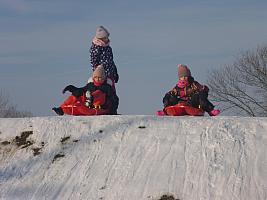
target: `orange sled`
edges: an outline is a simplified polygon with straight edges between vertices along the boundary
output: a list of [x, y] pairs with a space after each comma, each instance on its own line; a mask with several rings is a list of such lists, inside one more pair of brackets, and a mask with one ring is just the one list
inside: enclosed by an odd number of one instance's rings
[[195, 108], [191, 106], [184, 102], [181, 102], [173, 106], [169, 106], [164, 109], [165, 113], [170, 116], [181, 116], [185, 115], [198, 116], [202, 116], [204, 115], [204, 111], [203, 110], [199, 108]]
[[109, 109], [103, 109], [102, 110], [101, 105], [103, 105], [106, 99], [105, 98], [105, 94], [99, 90], [96, 91], [92, 93], [92, 94], [94, 98], [94, 104], [93, 102], [94, 108], [92, 108], [85, 106], [85, 99], [84, 95], [79, 98], [76, 98], [76, 97], [72, 95], [68, 97], [60, 107], [63, 109], [64, 114], [80, 116], [83, 115], [102, 115], [109, 114]]

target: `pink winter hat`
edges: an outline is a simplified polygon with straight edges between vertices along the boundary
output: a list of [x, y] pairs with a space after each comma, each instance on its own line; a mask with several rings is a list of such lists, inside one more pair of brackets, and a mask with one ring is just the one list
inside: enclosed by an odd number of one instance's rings
[[102, 26], [98, 26], [100, 27], [97, 27], [96, 34], [96, 38], [100, 38], [98, 39], [104, 38], [108, 38], [110, 34], [106, 28]]
[[183, 77], [187, 77], [191, 76], [191, 73], [188, 67], [186, 66], [188, 65], [180, 64], [178, 66], [178, 76], [179, 78]]

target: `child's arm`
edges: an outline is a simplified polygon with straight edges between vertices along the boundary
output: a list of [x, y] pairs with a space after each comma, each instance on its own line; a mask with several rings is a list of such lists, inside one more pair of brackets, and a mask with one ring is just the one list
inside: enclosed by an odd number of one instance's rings
[[196, 81], [194, 81], [192, 85], [192, 88], [196, 93], [203, 92], [208, 94], [209, 90], [209, 89], [206, 85], [202, 85]]
[[93, 88], [93, 85], [90, 83], [89, 82], [86, 86], [79, 88], [75, 87], [71, 85], [67, 86], [63, 91], [69, 91], [71, 92], [73, 96], [77, 97], [81, 97], [86, 91], [88, 91], [92, 92]]
[[71, 92], [73, 96], [78, 97], [82, 96], [82, 92], [81, 88], [78, 88], [72, 85], [70, 85], [66, 86], [63, 90], [63, 94], [67, 91]]
[[106, 94], [107, 98], [106, 103], [111, 102], [112, 107], [116, 110], [117, 110], [119, 102], [119, 99], [114, 90], [109, 84], [106, 84], [101, 87], [99, 89]]
[[102, 85], [99, 89], [100, 90], [107, 95], [108, 99], [109, 98], [112, 96], [113, 92], [113, 91], [112, 87], [108, 84], [106, 84]]
[[114, 80], [115, 78], [114, 82], [117, 83], [119, 79], [119, 75], [118, 74], [116, 65], [114, 63]]
[[177, 104], [179, 100], [179, 93], [176, 87], [176, 85], [173, 89], [166, 93], [163, 99], [164, 108], [168, 106]]
[[90, 49], [90, 60], [92, 68], [93, 72], [97, 66], [101, 64], [100, 59], [101, 47], [93, 44], [92, 45]]

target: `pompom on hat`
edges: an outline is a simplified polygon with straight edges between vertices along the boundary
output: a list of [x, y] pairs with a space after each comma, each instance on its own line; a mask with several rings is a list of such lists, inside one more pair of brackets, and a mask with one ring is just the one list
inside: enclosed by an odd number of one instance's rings
[[92, 76], [93, 78], [97, 77], [101, 77], [102, 79], [106, 79], [105, 69], [104, 69], [103, 65], [98, 65], [94, 71]]
[[104, 38], [108, 38], [110, 34], [106, 28], [102, 26], [98, 26], [100, 27], [97, 27], [96, 32], [96, 38], [100, 39]]
[[178, 76], [179, 78], [184, 77], [190, 77], [191, 75], [191, 73], [188, 67], [187, 66], [187, 65], [182, 64], [178, 64]]

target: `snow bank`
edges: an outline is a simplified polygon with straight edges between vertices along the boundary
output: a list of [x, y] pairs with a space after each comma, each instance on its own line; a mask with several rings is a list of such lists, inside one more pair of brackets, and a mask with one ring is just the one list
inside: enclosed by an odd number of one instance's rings
[[266, 154], [267, 140], [267, 118], [209, 117], [167, 117], [145, 116], [109, 116], [87, 117], [51, 117], [16, 119], [0, 119], [0, 199], [65, 199], [116, 200], [145, 200], [158, 199], [164, 194], [171, 194], [178, 199], [182, 200], [219, 199], [267, 199], [267, 158]]

